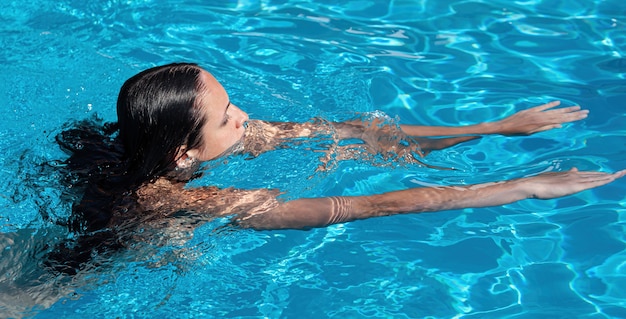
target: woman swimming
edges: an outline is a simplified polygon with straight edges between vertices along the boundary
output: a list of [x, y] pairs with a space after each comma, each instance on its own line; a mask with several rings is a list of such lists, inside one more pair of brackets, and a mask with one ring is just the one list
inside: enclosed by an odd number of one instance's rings
[[[110, 233], [120, 234], [120, 229], [130, 230], [139, 225], [159, 224], [181, 212], [188, 212], [208, 218], [231, 216], [238, 226], [259, 229], [311, 228], [379, 216], [501, 205], [529, 198], [546, 199], [560, 197], [607, 184], [625, 175], [626, 169], [614, 173], [570, 171], [548, 173], [512, 180], [472, 185], [417, 188], [372, 195], [307, 198], [284, 201], [277, 199], [279, 191], [270, 189], [249, 190], [211, 187], [185, 188], [186, 182], [193, 177], [200, 163], [233, 153], [246, 153], [252, 156], [284, 146], [291, 140], [329, 133], [334, 141], [356, 139], [363, 142], [357, 145], [336, 147], [334, 156], [339, 160], [367, 154], [381, 154], [415, 162], [432, 150], [439, 150], [486, 134], [527, 135], [559, 127], [564, 123], [584, 119], [588, 112], [577, 106], [558, 108], [559, 102], [553, 102], [516, 113], [502, 120], [469, 126], [449, 127], [403, 125], [384, 125], [380, 119], [334, 123], [320, 120], [302, 123], [268, 122], [249, 119], [247, 114], [233, 103], [222, 86], [211, 74], [194, 64], [180, 63], [150, 68], [128, 79], [121, 88], [117, 104], [118, 123], [101, 127], [83, 122], [59, 135], [58, 142], [72, 154], [67, 161], [71, 184], [85, 192], [82, 199], [74, 208], [74, 230], [92, 239], [95, 234]], [[125, 245], [118, 235], [106, 238], [115, 238], [114, 244]], [[435, 136], [446, 138], [428, 139]]]

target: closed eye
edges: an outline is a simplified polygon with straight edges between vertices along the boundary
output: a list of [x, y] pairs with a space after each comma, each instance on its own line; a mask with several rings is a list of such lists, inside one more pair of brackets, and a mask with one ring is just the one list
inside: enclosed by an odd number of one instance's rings
[[221, 124], [223, 126], [225, 126], [228, 122], [230, 118], [230, 117], [227, 113], [224, 117], [224, 118]]
[[224, 112], [224, 116], [222, 121], [221, 126], [225, 126], [228, 122], [230, 120], [230, 116], [228, 114], [228, 110], [231, 104], [230, 101], [226, 107]]

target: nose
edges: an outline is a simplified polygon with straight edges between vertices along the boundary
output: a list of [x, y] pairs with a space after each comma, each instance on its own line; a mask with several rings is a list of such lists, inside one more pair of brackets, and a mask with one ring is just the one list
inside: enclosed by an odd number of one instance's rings
[[236, 127], [239, 128], [243, 126], [249, 119], [248, 114], [240, 109], [239, 107], [231, 105], [232, 108], [234, 106], [234, 109], [236, 109], [236, 120], [235, 118]]

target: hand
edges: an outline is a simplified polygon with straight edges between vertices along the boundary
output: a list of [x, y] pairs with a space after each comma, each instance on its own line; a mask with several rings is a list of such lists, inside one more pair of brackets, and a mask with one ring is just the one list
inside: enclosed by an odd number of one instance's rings
[[520, 135], [528, 135], [555, 128], [560, 128], [563, 123], [577, 121], [586, 118], [588, 114], [589, 110], [581, 110], [580, 106], [575, 106], [556, 109], [550, 109], [559, 105], [561, 101], [554, 101], [546, 104], [518, 112], [504, 119], [492, 123], [497, 126], [496, 133], [507, 136]]
[[607, 184], [626, 175], [626, 169], [613, 173], [578, 171], [575, 167], [570, 170], [565, 172], [556, 172], [544, 173], [536, 176], [523, 179], [531, 198], [548, 199], [570, 195], [581, 191], [597, 187]]

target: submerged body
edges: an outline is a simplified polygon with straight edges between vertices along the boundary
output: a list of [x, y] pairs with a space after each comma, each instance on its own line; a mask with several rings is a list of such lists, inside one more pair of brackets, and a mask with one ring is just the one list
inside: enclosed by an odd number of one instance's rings
[[[489, 134], [526, 135], [560, 127], [564, 123], [582, 120], [589, 113], [577, 106], [558, 108], [557, 101], [519, 112], [500, 120], [468, 126], [451, 127], [399, 125], [377, 116], [365, 116], [360, 120], [338, 123], [318, 119], [303, 123], [251, 121], [245, 112], [232, 103], [227, 93], [212, 75], [193, 64], [172, 64], [143, 71], [127, 81], [118, 96], [118, 122], [104, 125], [88, 121], [76, 123], [57, 136], [57, 141], [70, 155], [61, 168], [66, 174], [67, 192], [74, 196], [72, 215], [66, 223], [71, 233], [63, 240], [54, 239], [33, 245], [28, 233], [5, 241], [15, 249], [2, 251], [7, 254], [21, 246], [35, 251], [37, 269], [23, 273], [24, 280], [0, 281], [0, 288], [12, 294], [0, 297], [1, 309], [23, 309], [35, 306], [46, 307], [81, 285], [81, 274], [88, 273], [97, 267], [106, 267], [112, 253], [128, 248], [142, 249], [137, 243], [148, 242], [147, 246], [156, 246], [169, 238], [185, 240], [199, 222], [222, 217], [230, 218], [237, 227], [260, 229], [304, 229], [368, 218], [396, 214], [430, 212], [463, 208], [500, 205], [528, 198], [548, 199], [567, 195], [606, 184], [626, 174], [624, 170], [615, 173], [567, 171], [474, 185], [447, 185], [409, 189], [381, 194], [293, 199], [287, 202], [280, 199], [281, 190], [220, 188], [212, 186], [190, 188], [186, 183], [198, 173], [199, 163], [236, 153], [243, 153], [252, 158], [269, 151], [293, 145], [302, 140], [322, 137], [328, 147], [320, 153], [320, 170], [332, 169], [334, 162], [349, 159], [374, 159], [380, 157], [390, 161], [419, 164], [429, 153]], [[39, 283], [44, 278], [50, 278], [50, 285]], [[11, 264], [11, 255], [1, 260]]]
[[[429, 153], [489, 134], [526, 135], [560, 127], [564, 123], [585, 119], [589, 112], [577, 106], [558, 108], [560, 102], [552, 102], [519, 112], [500, 120], [473, 125], [453, 127], [400, 125], [386, 121], [384, 117], [371, 116], [348, 122], [330, 122], [318, 119], [303, 123], [269, 122], [249, 119], [247, 114], [234, 104], [220, 83], [209, 73], [193, 64], [171, 64], [146, 70], [129, 79], [120, 90], [117, 108], [118, 122], [108, 130], [91, 126], [66, 131], [58, 140], [72, 154], [68, 160], [70, 174], [80, 174], [71, 182], [85, 190], [81, 202], [74, 207], [74, 229], [84, 241], [84, 255], [93, 250], [105, 250], [112, 246], [124, 247], [136, 228], [151, 225], [162, 225], [183, 215], [205, 220], [227, 216], [238, 226], [259, 229], [310, 228], [379, 216], [500, 205], [528, 198], [548, 199], [563, 196], [609, 183], [626, 173], [580, 172], [574, 168], [568, 171], [544, 174], [512, 180], [474, 185], [443, 185], [439, 187], [417, 188], [380, 194], [366, 194], [362, 196], [307, 198], [283, 201], [278, 198], [281, 190], [263, 189], [239, 189], [210, 187], [187, 188], [186, 184], [197, 172], [200, 163], [234, 153], [244, 153], [251, 157], [279, 148], [288, 147], [295, 141], [323, 136], [328, 142], [328, 148], [320, 154], [320, 169], [331, 169], [334, 161], [380, 157], [390, 160], [421, 164], [421, 158]], [[110, 234], [104, 240], [90, 240], [94, 235]], [[94, 154], [108, 159], [94, 164]], [[87, 146], [82, 148], [73, 147], [73, 143]]]
[[[287, 202], [277, 200], [280, 190], [262, 189], [247, 190], [230, 188], [221, 189], [214, 187], [186, 188], [186, 183], [163, 178], [142, 185], [136, 193], [140, 211], [162, 216], [168, 212], [184, 211], [205, 214], [207, 218], [220, 217], [233, 217], [238, 225], [258, 229], [270, 229], [323, 227], [327, 225], [372, 217], [403, 213], [430, 212], [470, 207], [479, 207], [500, 205], [528, 198], [552, 198], [562, 196], [607, 183], [623, 175], [624, 171], [613, 174], [594, 172], [580, 172], [573, 169], [568, 172], [547, 174], [516, 180], [465, 186], [412, 189], [373, 196], [341, 197], [299, 199]], [[382, 155], [406, 162], [420, 163], [420, 158], [431, 151], [443, 148], [478, 137], [474, 135], [449, 138], [432, 139], [408, 136], [405, 132], [418, 131], [414, 126], [395, 126], [388, 123], [381, 126], [373, 122], [327, 123], [314, 122], [304, 123], [274, 123], [252, 120], [242, 139], [241, 146], [227, 153], [244, 153], [254, 157], [265, 151], [269, 151], [288, 144], [293, 139], [322, 134], [334, 136], [335, 141], [347, 139], [358, 139], [364, 143], [340, 147], [336, 144], [320, 157], [320, 169], [326, 169], [330, 157], [339, 160], [362, 158], [373, 155]], [[494, 128], [482, 125], [482, 129], [496, 132]], [[481, 132], [476, 127], [463, 130]], [[571, 108], [575, 112], [579, 108]]]

